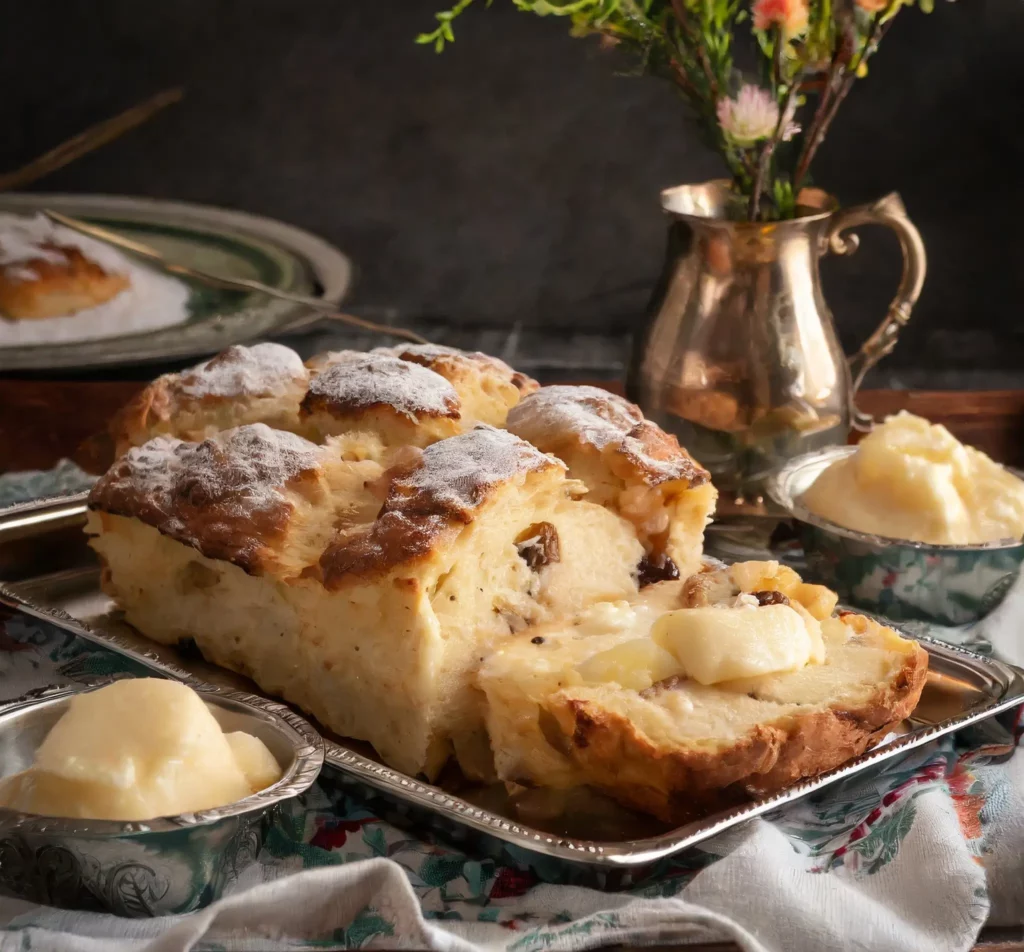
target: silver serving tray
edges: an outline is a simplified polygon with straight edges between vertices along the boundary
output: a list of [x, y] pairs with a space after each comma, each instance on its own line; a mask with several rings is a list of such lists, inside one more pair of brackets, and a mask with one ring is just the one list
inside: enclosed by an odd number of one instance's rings
[[[930, 658], [929, 680], [917, 710], [895, 738], [829, 772], [797, 784], [776, 795], [719, 812], [658, 835], [599, 841], [566, 836], [534, 828], [385, 766], [361, 744], [325, 734], [325, 763], [356, 785], [394, 806], [397, 813], [462, 840], [473, 833], [566, 862], [600, 870], [628, 872], [693, 846], [738, 823], [759, 816], [950, 733], [989, 718], [1024, 701], [1024, 670], [960, 648], [921, 638]], [[164, 675], [261, 694], [249, 680], [207, 663], [190, 652], [151, 643], [119, 618], [112, 601], [99, 590], [99, 567], [80, 530], [86, 518], [85, 494], [35, 502], [0, 511], [0, 602], [127, 656]]]

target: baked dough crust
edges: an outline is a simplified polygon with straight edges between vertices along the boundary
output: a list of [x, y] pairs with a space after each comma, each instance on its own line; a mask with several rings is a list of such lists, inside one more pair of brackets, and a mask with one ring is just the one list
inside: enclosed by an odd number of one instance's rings
[[[497, 774], [508, 782], [529, 786], [596, 786], [627, 806], [647, 812], [669, 823], [684, 823], [700, 815], [752, 797], [766, 795], [841, 765], [875, 744], [915, 709], [927, 678], [927, 654], [920, 645], [863, 616], [845, 611], [831, 617], [835, 596], [820, 586], [805, 585], [794, 572], [772, 563], [742, 563], [729, 569], [705, 572], [693, 580], [658, 583], [623, 605], [600, 612], [595, 607], [567, 622], [542, 626], [506, 642], [482, 667], [477, 679], [487, 698], [487, 726], [496, 754]], [[784, 588], [793, 593], [785, 597], [819, 618], [826, 648], [824, 661], [798, 670], [707, 687], [675, 675], [638, 692], [614, 683], [593, 683], [580, 676], [577, 665], [596, 654], [648, 635], [653, 618], [672, 609], [729, 604], [742, 592], [780, 592]]]
[[710, 751], [692, 750], [666, 751], [656, 746], [628, 720], [584, 700], [566, 700], [553, 706], [553, 712], [562, 730], [572, 738], [573, 756], [598, 786], [603, 786], [621, 803], [652, 814], [669, 823], [682, 823], [723, 804], [773, 794], [800, 780], [826, 772], [863, 753], [911, 714], [918, 702], [927, 677], [927, 655], [920, 647], [907, 653], [898, 671], [865, 702], [855, 707], [831, 708], [784, 716], [777, 721], [755, 726], [739, 741]]
[[76, 248], [45, 242], [39, 247], [46, 256], [0, 266], [0, 316], [15, 320], [31, 320], [67, 316], [105, 303], [129, 287], [130, 281], [126, 275], [109, 273]]
[[390, 348], [378, 348], [373, 352], [390, 354], [405, 360], [420, 364], [444, 377], [455, 387], [463, 400], [479, 396], [481, 392], [495, 403], [496, 419], [485, 419], [480, 415], [478, 421], [503, 426], [508, 410], [517, 404], [520, 397], [537, 391], [540, 385], [527, 375], [515, 370], [502, 360], [480, 352], [465, 352], [455, 348], [432, 344], [401, 344]]
[[374, 432], [388, 449], [403, 446], [423, 446], [459, 433], [464, 429], [461, 401], [455, 389], [446, 379], [427, 368], [388, 354], [344, 351], [327, 355], [327, 360], [318, 363], [319, 372], [314, 375], [300, 407], [300, 419], [320, 440], [332, 435]]
[[554, 385], [527, 396], [508, 413], [508, 429], [545, 451], [556, 455], [568, 464], [570, 475], [585, 482], [593, 499], [633, 522], [649, 556], [655, 579], [686, 577], [700, 568], [703, 530], [714, 509], [717, 493], [707, 472], [680, 445], [677, 439], [644, 418], [639, 408], [623, 398], [595, 387]]
[[359, 530], [342, 534], [325, 550], [319, 561], [320, 577], [326, 587], [331, 589], [365, 582], [398, 566], [425, 559], [473, 522], [479, 512], [505, 484], [537, 474], [556, 474], [556, 480], [564, 479], [564, 464], [505, 431], [481, 425], [469, 433], [430, 445], [414, 462], [395, 466], [388, 473], [387, 495], [373, 522]]
[[[748, 591], [798, 602], [817, 618], [830, 616], [836, 596], [773, 563], [740, 565], [728, 572], [698, 572], [704, 531], [717, 495], [704, 468], [629, 402], [588, 387], [541, 387], [494, 358], [430, 346], [329, 353], [305, 364], [285, 346], [234, 347], [188, 371], [156, 379], [111, 425], [123, 454], [91, 491], [88, 531], [104, 565], [103, 584], [138, 630], [163, 644], [192, 639], [209, 660], [252, 677], [264, 690], [298, 704], [334, 732], [371, 742], [385, 761], [408, 773], [434, 776], [452, 755], [470, 776], [557, 787], [596, 785], [631, 806], [677, 821], [699, 806], [778, 788], [856, 755], [914, 708], [927, 664], [921, 648], [856, 615], [828, 621], [832, 668], [852, 671], [838, 680], [808, 672], [762, 678], [740, 690], [660, 683], [644, 696], [616, 685], [581, 683], [571, 675], [580, 657], [624, 636], [601, 631], [585, 638], [573, 621], [624, 603], [650, 612], [717, 604]], [[702, 734], [693, 712], [723, 708]], [[551, 667], [537, 675], [539, 656]]]
[[138, 394], [109, 422], [108, 430], [119, 456], [157, 436], [170, 436], [185, 440], [199, 441], [233, 427], [260, 422], [275, 428], [291, 431], [299, 431], [298, 407], [306, 392], [310, 375], [299, 356], [289, 348], [275, 343], [263, 343], [250, 346], [236, 345], [182, 373], [161, 375]]
[[349, 459], [372, 459], [391, 463], [403, 447], [420, 447], [467, 430], [480, 423], [503, 427], [509, 409], [539, 385], [496, 358], [435, 345], [408, 345], [369, 352], [341, 351], [320, 354], [304, 364], [293, 350], [279, 344], [266, 343], [249, 346], [236, 345], [184, 372], [161, 376], [143, 390], [111, 421], [108, 429], [118, 456], [160, 434], [196, 442], [236, 426], [259, 422], [322, 442], [332, 436], [343, 437], [338, 450]]

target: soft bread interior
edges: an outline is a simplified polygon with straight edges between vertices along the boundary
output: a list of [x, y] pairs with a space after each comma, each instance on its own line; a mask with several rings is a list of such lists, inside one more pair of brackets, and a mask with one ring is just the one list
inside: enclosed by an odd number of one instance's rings
[[[622, 801], [670, 819], [677, 817], [680, 800], [699, 801], [706, 793], [738, 784], [754, 790], [814, 773], [847, 760], [914, 708], [924, 681], [926, 657], [919, 645], [868, 619], [850, 614], [820, 620], [825, 659], [794, 670], [706, 686], [664, 668], [645, 679], [650, 688], [624, 688], [613, 664], [592, 660], [612, 658], [629, 676], [660, 657], [649, 650], [654, 621], [666, 612], [684, 607], [693, 597], [687, 582], [662, 582], [647, 589], [630, 601], [593, 606], [566, 623], [543, 626], [509, 641], [484, 663], [477, 679], [487, 699], [487, 725], [495, 752], [498, 775], [507, 781], [529, 786], [569, 787], [586, 783], [603, 788]], [[730, 599], [736, 586], [724, 585], [717, 594]], [[818, 737], [807, 728], [817, 723]]]
[[[304, 568], [314, 563], [333, 529], [373, 518], [380, 504], [363, 485], [379, 468], [378, 464], [335, 461], [325, 466], [316, 485], [287, 493], [293, 510], [284, 539], [263, 560], [263, 575], [250, 575], [235, 565], [212, 559], [136, 520], [106, 513], [91, 513], [88, 529], [105, 564], [104, 587], [124, 610], [128, 621], [163, 644], [192, 638], [209, 660], [252, 677], [265, 690], [295, 702], [339, 734], [370, 741], [387, 761], [410, 773], [436, 773], [454, 745], [465, 754], [467, 772], [482, 777], [490, 774], [489, 756], [480, 752], [484, 716], [471, 677], [494, 643], [514, 631], [600, 599], [621, 598], [635, 591], [635, 569], [643, 551], [627, 523], [603, 508], [574, 498], [579, 490], [556, 467], [520, 477], [493, 494], [469, 524], [428, 557], [362, 583], [343, 584], [329, 591]], [[534, 549], [542, 525], [555, 556], [546, 558]]]
[[408, 446], [423, 447], [466, 430], [461, 419], [435, 418], [415, 418], [399, 413], [388, 407], [365, 410], [354, 416], [336, 415], [327, 410], [316, 410], [303, 414], [302, 423], [304, 433], [316, 441], [323, 441], [330, 437], [340, 437], [339, 445], [352, 446], [355, 451], [388, 463], [395, 450]]
[[717, 494], [706, 473], [672, 437], [644, 419], [638, 407], [621, 398], [595, 387], [552, 385], [528, 395], [508, 412], [508, 429], [565, 462], [572, 477], [581, 480], [588, 487], [590, 500], [605, 506], [631, 522], [648, 555], [652, 580], [685, 577], [699, 569], [704, 529], [714, 510]]

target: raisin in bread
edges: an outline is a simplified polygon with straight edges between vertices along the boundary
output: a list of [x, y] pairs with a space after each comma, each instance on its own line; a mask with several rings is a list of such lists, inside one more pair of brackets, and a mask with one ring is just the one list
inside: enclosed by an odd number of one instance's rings
[[567, 463], [570, 475], [587, 483], [590, 499], [612, 509], [634, 524], [649, 556], [645, 571], [649, 582], [684, 577], [699, 569], [705, 523], [717, 496], [707, 474], [680, 446], [676, 438], [645, 419], [637, 406], [600, 388], [583, 386], [549, 386], [527, 396], [508, 413], [507, 428], [544, 451], [555, 454]]
[[586, 784], [601, 788], [622, 803], [675, 823], [748, 795], [769, 793], [834, 767], [863, 752], [912, 712], [926, 680], [927, 653], [916, 643], [861, 615], [834, 612], [836, 596], [823, 587], [804, 584], [794, 572], [773, 562], [758, 562], [702, 573], [686, 580], [657, 583], [630, 600], [591, 606], [569, 621], [539, 627], [508, 641], [484, 662], [477, 679], [487, 698], [487, 722], [499, 776], [511, 783], [530, 786], [572, 787]]

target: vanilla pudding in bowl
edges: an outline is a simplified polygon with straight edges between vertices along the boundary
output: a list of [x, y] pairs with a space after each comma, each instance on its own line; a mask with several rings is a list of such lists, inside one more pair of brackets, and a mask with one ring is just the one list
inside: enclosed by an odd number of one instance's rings
[[818, 516], [845, 528], [883, 537], [939, 545], [971, 545], [1020, 540], [1024, 535], [1024, 481], [983, 453], [958, 441], [947, 429], [904, 411], [891, 417], [865, 437], [851, 454], [828, 465], [801, 495], [802, 506]]
[[0, 709], [0, 753], [4, 776], [0, 781], [0, 892], [47, 905], [141, 917], [188, 912], [212, 902], [257, 856], [277, 807], [311, 787], [323, 764], [323, 743], [317, 731], [283, 705], [240, 692], [191, 688], [170, 680], [142, 678], [116, 681], [93, 690], [68, 688], [13, 702]]
[[844, 601], [896, 620], [923, 620], [945, 625], [965, 625], [985, 616], [1000, 603], [1019, 574], [1024, 557], [1024, 481], [977, 450], [959, 443], [946, 429], [904, 412], [888, 419], [857, 446], [834, 447], [794, 459], [774, 476], [768, 489], [773, 498], [795, 518], [812, 575], [837, 591]]

